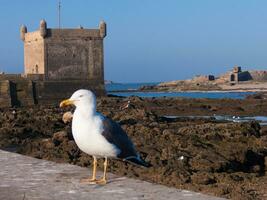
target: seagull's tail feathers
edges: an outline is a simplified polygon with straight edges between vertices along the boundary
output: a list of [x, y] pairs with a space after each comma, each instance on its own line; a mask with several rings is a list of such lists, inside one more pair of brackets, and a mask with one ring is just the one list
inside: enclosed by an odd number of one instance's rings
[[152, 166], [151, 164], [145, 161], [139, 156], [130, 156], [123, 159], [123, 160], [139, 166], [142, 166], [147, 168]]

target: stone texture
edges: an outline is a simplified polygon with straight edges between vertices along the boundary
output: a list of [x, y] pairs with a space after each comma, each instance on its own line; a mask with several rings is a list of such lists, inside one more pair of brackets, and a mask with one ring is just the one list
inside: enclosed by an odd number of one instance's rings
[[45, 74], [45, 62], [44, 64], [45, 56], [44, 41], [40, 34], [39, 35], [39, 31], [35, 31], [37, 32], [30, 32], [25, 34], [24, 47], [24, 74]]
[[8, 107], [12, 105], [10, 93], [10, 81], [6, 80], [2, 81], [0, 79], [0, 102], [3, 107]]
[[83, 184], [79, 183], [80, 179], [88, 176], [91, 170], [68, 164], [59, 164], [47, 161], [32, 158], [0, 150], [0, 180], [0, 199], [17, 200], [25, 199], [24, 200], [36, 199], [40, 200], [57, 199], [96, 199], [119, 199], [117, 200], [125, 199], [129, 200], [138, 199], [153, 199], [202, 200], [211, 200], [222, 199], [188, 191], [171, 188], [142, 181], [116, 176], [112, 174], [108, 174], [109, 179], [109, 183], [103, 186]]

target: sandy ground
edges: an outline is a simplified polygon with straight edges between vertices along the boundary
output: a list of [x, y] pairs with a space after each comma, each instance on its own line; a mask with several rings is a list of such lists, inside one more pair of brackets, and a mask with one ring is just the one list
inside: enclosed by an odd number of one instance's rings
[[[119, 161], [111, 161], [109, 171], [119, 175], [123, 175], [178, 188], [196, 191], [232, 199], [266, 199], [267, 192], [267, 178], [266, 174], [267, 168], [267, 129], [255, 122], [235, 123], [210, 119], [189, 119], [185, 118], [171, 119], [162, 116], [167, 115], [208, 115], [219, 114], [252, 115], [266, 115], [267, 103], [264, 96], [253, 96], [248, 99], [242, 100], [236, 100], [224, 99], [220, 100], [172, 98], [144, 99], [136, 97], [124, 98], [103, 98], [98, 100], [97, 107], [99, 111], [118, 122], [132, 139], [141, 155], [146, 161], [151, 163], [152, 167], [147, 169], [138, 167]], [[0, 145], [2, 149], [13, 151], [38, 158], [61, 162], [66, 162], [82, 166], [90, 166], [92, 161], [91, 157], [83, 153], [77, 148], [71, 133], [70, 123], [66, 124], [62, 123], [62, 115], [73, 108], [60, 109], [56, 106], [37, 106], [35, 107], [2, 109], [0, 113]]]
[[228, 85], [230, 84], [225, 85], [221, 85], [222, 89], [222, 90], [226, 90], [227, 92], [227, 90], [231, 91], [229, 90], [244, 91], [255, 91], [253, 92], [265, 91], [266, 93], [267, 89], [267, 82], [259, 82], [257, 83], [250, 83], [233, 85]]

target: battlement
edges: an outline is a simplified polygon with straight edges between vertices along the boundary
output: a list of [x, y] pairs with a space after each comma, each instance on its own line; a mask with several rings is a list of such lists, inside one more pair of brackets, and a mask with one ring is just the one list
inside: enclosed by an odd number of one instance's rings
[[78, 39], [76, 38], [83, 39], [81, 38], [90, 39], [103, 39], [106, 35], [106, 23], [103, 21], [100, 22], [99, 27], [98, 29], [85, 29], [81, 27], [74, 29], [55, 29], [47, 28], [47, 24], [45, 20], [41, 20], [39, 30], [32, 32], [27, 32], [27, 27], [24, 25], [22, 25], [20, 30], [21, 38], [24, 42], [36, 41], [37, 40], [41, 39], [54, 38], [58, 38], [63, 39], [61, 38], [67, 39], [65, 38], [72, 39]]
[[30, 42], [34, 41], [34, 42], [39, 40], [43, 41], [43, 37], [41, 36], [39, 31], [35, 31], [33, 32], [29, 32], [24, 34], [23, 36], [24, 40], [22, 41], [26, 42]]
[[96, 29], [47, 29], [46, 32], [45, 37], [42, 37], [40, 31], [29, 32], [24, 34], [23, 39], [24, 42], [33, 42], [37, 40], [41, 40], [43, 41], [46, 39], [78, 39], [76, 38], [83, 39], [87, 39], [89, 40], [94, 38], [95, 39], [103, 39], [103, 38], [100, 33], [100, 30]]

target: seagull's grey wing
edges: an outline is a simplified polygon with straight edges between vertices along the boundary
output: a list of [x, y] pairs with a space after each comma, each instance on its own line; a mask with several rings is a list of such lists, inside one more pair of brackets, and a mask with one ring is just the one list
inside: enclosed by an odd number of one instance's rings
[[125, 158], [134, 156], [138, 156], [133, 144], [130, 139], [125, 132], [120, 126], [120, 125], [110, 119], [106, 117], [103, 120], [103, 130], [102, 134], [106, 139], [107, 140], [118, 148], [120, 149], [120, 154], [116, 156], [123, 159]]
[[148, 163], [147, 163], [143, 160], [142, 159], [136, 151], [133, 144], [130, 139], [125, 132], [120, 126], [120, 125], [110, 119], [105, 117], [102, 122], [103, 122], [103, 126], [104, 130], [103, 130], [102, 134], [107, 140], [109, 142], [116, 146], [116, 147], [120, 149], [120, 153], [116, 156], [119, 158], [132, 163], [146, 167], [150, 167], [152, 165]]

